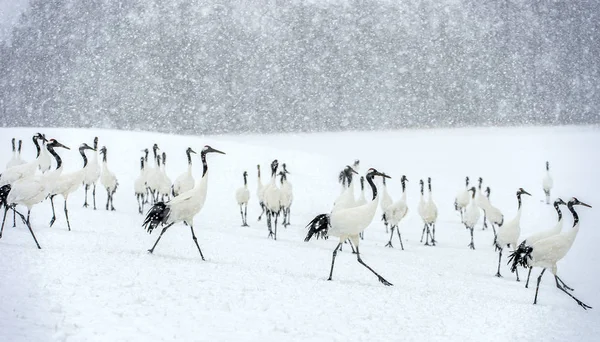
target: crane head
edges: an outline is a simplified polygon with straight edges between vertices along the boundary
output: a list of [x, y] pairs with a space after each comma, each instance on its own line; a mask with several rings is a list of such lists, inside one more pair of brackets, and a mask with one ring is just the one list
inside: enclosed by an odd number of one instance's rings
[[583, 202], [582, 202], [575, 197], [574, 197], [569, 201], [568, 205], [572, 206], [575, 205], [581, 205], [587, 207], [592, 208], [592, 206]]
[[45, 136], [44, 134], [40, 133], [36, 133], [34, 136], [35, 139], [37, 139], [41, 140], [45, 142], [49, 142], [48, 141]]
[[401, 182], [408, 182], [408, 180], [406, 176], [404, 175], [402, 175], [401, 180]]
[[555, 207], [557, 205], [567, 205], [567, 203], [563, 202], [565, 201], [560, 198], [557, 198], [554, 202]]
[[190, 147], [188, 147], [186, 151], [187, 154], [193, 153], [196, 154], [196, 152]]
[[380, 176], [384, 178], [384, 179], [386, 178], [390, 179], [392, 178], [384, 173], [380, 172], [373, 168], [370, 168], [367, 173], [367, 177], [371, 176], [371, 178], [375, 176]]
[[82, 143], [79, 148], [80, 152], [81, 151], [88, 149], [96, 151], [96, 149], [91, 147], [86, 143]]
[[47, 146], [49, 146], [53, 148], [57, 147], [61, 147], [70, 150], [70, 148], [66, 146], [54, 139], [49, 139], [48, 142]]
[[527, 192], [527, 191], [522, 188], [519, 188], [517, 192], [518, 197], [519, 196], [523, 194], [525, 194], [531, 196], [531, 194]]
[[96, 136], [93, 141], [94, 148], [92, 149], [96, 150], [98, 147], [98, 137]]
[[100, 154], [106, 154], [107, 150], [105, 146], [102, 146], [101, 150], [100, 148]]
[[202, 154], [211, 153], [216, 153], [225, 154], [224, 152], [217, 150], [208, 145], [205, 145], [201, 152]]

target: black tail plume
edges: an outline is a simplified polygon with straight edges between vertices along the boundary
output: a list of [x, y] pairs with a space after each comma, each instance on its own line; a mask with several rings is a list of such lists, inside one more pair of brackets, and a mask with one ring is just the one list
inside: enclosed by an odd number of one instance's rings
[[142, 225], [150, 234], [154, 228], [155, 229], [159, 224], [164, 225], [167, 223], [170, 213], [170, 208], [163, 202], [157, 202], [150, 208]]
[[0, 187], [0, 208], [4, 205], [8, 206], [7, 199], [7, 197], [11, 190], [11, 185], [9, 184], [3, 185], [5, 186]]
[[525, 268], [529, 268], [529, 262], [532, 258], [531, 254], [533, 250], [532, 246], [528, 246], [521, 244], [518, 249], [509, 254], [507, 264], [510, 265], [511, 272], [514, 273], [519, 265]]
[[330, 218], [329, 214], [319, 214], [305, 227], [309, 228], [308, 233], [304, 241], [307, 242], [311, 239], [314, 234], [317, 238], [322, 237], [320, 238], [325, 238], [330, 225]]
[[455, 211], [458, 211], [459, 210], [457, 201], [455, 199], [454, 204]]

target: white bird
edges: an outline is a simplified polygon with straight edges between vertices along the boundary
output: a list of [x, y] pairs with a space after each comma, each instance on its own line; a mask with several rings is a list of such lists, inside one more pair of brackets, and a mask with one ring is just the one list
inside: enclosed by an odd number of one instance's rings
[[8, 169], [15, 166], [21, 165], [26, 163], [21, 157], [22, 140], [18, 140], [18, 149], [16, 148], [15, 139], [16, 138], [12, 138], [11, 143], [12, 141], [12, 153], [13, 153], [12, 157], [9, 161], [6, 166], [6, 169]]
[[332, 280], [333, 269], [337, 252], [342, 246], [344, 241], [348, 239], [354, 244], [358, 262], [364, 266], [377, 276], [379, 281], [388, 286], [393, 285], [377, 273], [362, 261], [359, 250], [359, 233], [365, 230], [373, 220], [376, 212], [379, 200], [377, 189], [373, 181], [374, 176], [380, 176], [386, 178], [390, 177], [372, 168], [367, 171], [366, 179], [372, 189], [373, 197], [369, 203], [356, 207], [338, 210], [329, 214], [321, 214], [315, 217], [306, 227], [310, 229], [304, 241], [309, 241], [312, 236], [335, 236], [339, 238], [339, 242], [333, 252], [330, 274], [328, 280]]
[[504, 222], [504, 217], [501, 211], [497, 208], [492, 205], [489, 199], [491, 192], [490, 187], [486, 187], [486, 195], [487, 201], [485, 207], [482, 207], [485, 216], [493, 229], [494, 237], [496, 240], [497, 234], [496, 227], [502, 226]]
[[[522, 210], [522, 203], [521, 196], [524, 194], [531, 196], [529, 193], [522, 188], [519, 188], [516, 194], [518, 202], [518, 208], [516, 216], [510, 221], [498, 228], [496, 239], [494, 241], [495, 249], [499, 252], [498, 267], [496, 275], [498, 277], [502, 277], [500, 273], [500, 265], [504, 246], [514, 249], [517, 249], [519, 236], [520, 236], [520, 222]], [[517, 281], [520, 281], [519, 278], [518, 272], [516, 272]]]
[[196, 183], [193, 189], [179, 195], [168, 202], [156, 202], [149, 211], [143, 223], [143, 227], [150, 233], [160, 224], [163, 228], [158, 238], [152, 248], [147, 251], [152, 253], [166, 230], [174, 224], [178, 222], [184, 222], [189, 225], [192, 233], [192, 237], [199, 251], [202, 260], [205, 260], [196, 238], [193, 227], [194, 225], [194, 217], [200, 212], [204, 205], [207, 193], [208, 177], [208, 165], [206, 159], [206, 154], [211, 153], [215, 153], [226, 154], [207, 145], [202, 150], [200, 155], [203, 166], [203, 173], [201, 178]]
[[187, 147], [186, 153], [188, 164], [187, 171], [178, 176], [173, 184], [172, 188], [172, 192], [173, 196], [177, 196], [181, 193], [188, 191], [194, 187], [195, 181], [192, 172], [192, 164], [191, 153], [197, 153], [190, 148], [192, 147]]
[[431, 214], [428, 207], [428, 203], [425, 199], [424, 192], [424, 182], [421, 178], [420, 183], [420, 193], [421, 193], [418, 206], [418, 212], [424, 224], [424, 225], [420, 242], [422, 242], [424, 236], [426, 240], [425, 245], [429, 246], [429, 238], [433, 239], [430, 228]]
[[265, 187], [262, 182], [261, 178], [261, 174], [260, 165], [257, 165], [258, 178], [257, 181], [257, 193], [256, 191], [258, 201], [261, 208], [261, 213], [258, 218], [257, 220], [260, 221], [262, 217], [262, 216], [265, 212], [264, 197], [264, 193]]
[[[43, 175], [40, 175], [24, 178], [4, 187], [4, 193], [8, 190], [7, 187], [11, 187], [5, 201], [5, 209], [3, 222], [0, 231], [0, 238], [1, 238], [7, 211], [10, 208], [16, 212], [26, 224], [38, 248], [41, 249], [31, 227], [30, 220], [30, 215], [32, 207], [41, 202], [49, 195], [49, 191], [58, 178], [61, 174], [63, 169], [62, 160], [59, 155], [55, 152], [54, 148], [60, 147], [70, 149], [54, 139], [50, 139], [45, 146], [54, 157], [57, 164], [56, 169]], [[15, 207], [18, 203], [28, 208], [27, 218], [17, 211]]]
[[115, 209], [113, 205], [113, 196], [117, 189], [119, 184], [116, 177], [114, 173], [109, 170], [107, 164], [107, 150], [104, 145], [99, 152], [103, 155], [102, 162], [102, 171], [100, 179], [101, 183], [107, 191], [107, 197], [106, 210], [109, 210], [109, 203], [110, 205], [110, 210], [114, 211]]
[[36, 147], [37, 153], [38, 165], [38, 169], [43, 173], [50, 171], [52, 166], [51, 162], [52, 158], [47, 148], [47, 144], [48, 140], [46, 139], [45, 134], [37, 133], [38, 139], [41, 143], [41, 146], [38, 145], [38, 141], [34, 140], [34, 143]]
[[578, 200], [575, 196], [568, 202], [567, 206], [572, 214], [574, 220], [572, 229], [568, 231], [540, 240], [533, 244], [526, 244], [521, 246], [509, 255], [509, 263], [512, 263], [511, 271], [516, 272], [518, 264], [524, 267], [539, 267], [543, 268], [537, 280], [536, 292], [533, 305], [537, 303], [537, 299], [541, 278], [548, 267], [554, 275], [557, 288], [564, 292], [577, 302], [583, 309], [592, 308], [573, 296], [566, 290], [573, 291], [573, 289], [567, 286], [557, 274], [557, 262], [564, 258], [571, 248], [579, 230], [579, 217], [572, 206], [579, 205], [591, 208], [591, 206]]
[[138, 211], [141, 215], [143, 213], [144, 203], [144, 198], [147, 192], [146, 181], [145, 162], [145, 158], [141, 156], [140, 161], [140, 174], [136, 179], [134, 183], [134, 190], [138, 204]]
[[483, 179], [479, 176], [478, 183], [478, 188], [476, 198], [476, 203], [479, 208], [483, 211], [484, 211], [483, 220], [483, 225], [482, 230], [488, 229], [487, 220], [488, 222], [487, 217], [485, 212], [485, 208], [487, 208], [490, 204], [488, 199], [484, 194], [483, 190], [482, 189], [482, 185]]
[[381, 197], [380, 207], [383, 213], [382, 219], [383, 219], [386, 231], [387, 234], [388, 232], [388, 220], [386, 216], [385, 217], [385, 213], [387, 209], [393, 202], [393, 200], [387, 190], [386, 179], [384, 176], [383, 180], [382, 199]]
[[546, 198], [546, 204], [550, 204], [550, 200], [551, 190], [553, 186], [553, 180], [550, 174], [549, 167], [549, 163], [550, 162], [546, 161], [546, 170], [545, 174], [543, 178], [543, 183], [542, 181], [543, 188]]
[[56, 195], [62, 195], [64, 199], [64, 210], [69, 232], [71, 229], [69, 220], [67, 204], [69, 195], [77, 190], [82, 185], [85, 174], [85, 168], [88, 163], [88, 160], [84, 150], [88, 149], [92, 150], [94, 149], [85, 143], [83, 143], [79, 148], [80, 155], [82, 156], [83, 162], [83, 167], [79, 170], [67, 174], [63, 173], [55, 181], [50, 192], [49, 193], [53, 216], [50, 222], [50, 228], [54, 224], [56, 217], [53, 200]]
[[37, 141], [39, 139], [46, 139], [39, 133], [38, 133], [32, 137], [34, 143], [38, 149], [38, 155], [35, 160], [24, 164], [14, 166], [10, 168], [5, 170], [0, 176], [0, 186], [13, 183], [21, 179], [34, 175], [40, 164], [40, 158], [39, 145]]
[[461, 218], [461, 223], [463, 220], [463, 215], [466, 208], [469, 204], [470, 203], [471, 195], [469, 192], [469, 177], [467, 176], [466, 178], [466, 182], [465, 189], [460, 191], [457, 195], [456, 195], [454, 204], [455, 210], [460, 212]]
[[160, 158], [158, 154], [159, 146], [155, 143], [152, 148], [155, 166], [151, 167], [148, 163], [144, 164], [147, 170], [146, 182], [152, 199], [152, 203], [158, 202], [158, 190], [162, 177], [160, 170], [161, 169]]
[[472, 192], [471, 198], [470, 202], [465, 211], [463, 218], [463, 223], [466, 228], [470, 230], [471, 240], [470, 244], [467, 246], [474, 250], [475, 249], [473, 236], [473, 232], [474, 228], [478, 221], [480, 217], [480, 211], [479, 207], [475, 203], [476, 187], [472, 187], [468, 190]]
[[396, 230], [402, 250], [404, 250], [400, 231], [398, 226], [400, 222], [406, 215], [408, 211], [406, 193], [406, 183], [408, 180], [404, 174], [401, 178], [402, 194], [401, 199], [395, 202], [386, 209], [385, 215], [389, 223], [391, 232], [389, 242], [384, 246], [393, 248], [392, 241], [394, 234], [394, 230]]
[[165, 152], [163, 152], [161, 162], [162, 160], [162, 165], [160, 169], [161, 177], [158, 189], [158, 192], [161, 197], [161, 201], [165, 201], [165, 197], [168, 201], [170, 198], [172, 188], [172, 184], [171, 180], [166, 173], [166, 162], [167, 156]]
[[[271, 178], [271, 182], [265, 187], [264, 194], [264, 201], [267, 217], [267, 224], [269, 232], [268, 237], [273, 237], [274, 240], [276, 240], [277, 234], [277, 221], [281, 211], [281, 192], [277, 185], [276, 179], [278, 166], [278, 161], [274, 160], [271, 164], [271, 169], [272, 173]], [[274, 232], [272, 226], [272, 219], [274, 216]]]
[[85, 199], [83, 207], [88, 207], [87, 197], [90, 186], [92, 186], [93, 207], [96, 211], [96, 200], [95, 196], [96, 192], [96, 185], [99, 179], [101, 170], [99, 165], [98, 158], [98, 137], [94, 137], [93, 147], [94, 153], [85, 168], [83, 183], [85, 191]]
[[[558, 217], [557, 223], [550, 229], [539, 231], [529, 236], [521, 242], [519, 246], [523, 246], [532, 245], [539, 241], [552, 236], [559, 234], [562, 230], [563, 226], [563, 222], [562, 213], [559, 206], [562, 205], [568, 205], [560, 198], [554, 201], [554, 207], [557, 213]], [[532, 268], [533, 267], [529, 267], [528, 275], [527, 280], [525, 287], [528, 288], [528, 285]]]
[[344, 168], [342, 172], [344, 179], [341, 183], [346, 187], [343, 191], [334, 202], [334, 205], [332, 211], [354, 207], [356, 206], [356, 201], [354, 193], [353, 175], [358, 173], [349, 165]]
[[280, 177], [281, 177], [280, 181], [281, 185], [280, 187], [281, 195], [281, 203], [283, 214], [283, 223], [284, 227], [290, 226], [290, 219], [291, 207], [293, 200], [293, 188], [291, 184], [288, 180], [287, 177], [288, 172], [285, 163], [282, 164], [283, 171], [280, 172]]
[[[365, 180], [363, 176], [361, 176], [360, 179], [361, 193], [357, 200], [355, 202], [357, 207], [358, 206], [365, 205], [367, 202], [366, 197], [365, 199], [364, 182]], [[360, 238], [363, 239], [364, 239], [364, 231], [360, 233]]]
[[248, 172], [244, 170], [243, 175], [244, 185], [236, 190], [236, 194], [235, 195], [238, 206], [239, 204], [242, 221], [242, 226], [246, 227], [250, 225], [247, 224], [247, 207], [249, 200], [250, 196], [250, 192], [248, 188], [247, 181]]
[[428, 177], [428, 199], [426, 207], [427, 219], [432, 232], [431, 237], [432, 246], [436, 246], [435, 233], [435, 226], [437, 221], [438, 213], [437, 207], [434, 201], [433, 202], [432, 194], [431, 177]]

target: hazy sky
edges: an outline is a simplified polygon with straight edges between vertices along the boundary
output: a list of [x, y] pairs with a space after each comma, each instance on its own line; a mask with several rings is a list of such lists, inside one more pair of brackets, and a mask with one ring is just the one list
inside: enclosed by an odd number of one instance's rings
[[9, 35], [11, 26], [17, 22], [19, 16], [26, 8], [28, 4], [28, 0], [0, 0], [0, 41], [5, 40]]

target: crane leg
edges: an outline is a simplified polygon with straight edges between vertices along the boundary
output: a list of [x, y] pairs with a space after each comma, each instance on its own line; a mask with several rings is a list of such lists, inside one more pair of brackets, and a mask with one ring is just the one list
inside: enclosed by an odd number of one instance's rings
[[433, 223], [431, 224], [432, 228], [432, 236], [431, 241], [433, 246], [435, 246], [437, 241], [435, 239], [435, 223]]
[[365, 231], [359, 233], [359, 235], [360, 239], [363, 240], [364, 240], [364, 232]]
[[422, 233], [422, 235], [420, 240], [421, 244], [423, 242], [423, 238], [427, 227], [427, 225], [425, 222], [424, 227]]
[[561, 283], [562, 287], [568, 290], [573, 291], [574, 291], [574, 289], [568, 286], [564, 283], [560, 277], [556, 276], [555, 276], [557, 280]]
[[[139, 214], [142, 214], [142, 212], [140, 200], [140, 194], [136, 194], [136, 199], [138, 203], [138, 210]], [[142, 201], [143, 203], [143, 200]]]
[[163, 228], [158, 238], [152, 248], [148, 250], [149, 253], [153, 253], [154, 250], [160, 240], [162, 236], [166, 231], [169, 227], [170, 227], [175, 223], [171, 223]]
[[111, 208], [111, 211], [115, 211], [114, 204], [114, 193], [115, 192], [111, 193], [110, 198], [111, 206], [110, 204]]
[[245, 226], [244, 215], [243, 210], [243, 206], [244, 205], [240, 204], [240, 211], [242, 222], [242, 226]]
[[292, 223], [290, 223], [291, 212], [291, 208], [288, 207], [287, 212], [287, 224], [288, 226]]
[[475, 229], [471, 228], [467, 228], [470, 230], [471, 239], [471, 243], [467, 246], [469, 247], [473, 250], [475, 250], [474, 242], [473, 237], [473, 230]]
[[267, 220], [267, 225], [269, 233], [268, 238], [273, 237], [274, 237], [274, 234], [272, 230], [271, 223], [271, 214], [270, 210], [266, 210]]
[[51, 195], [50, 198], [52, 210], [53, 215], [49, 224], [50, 228], [53, 225], [56, 219], [55, 211], [54, 206], [53, 200], [54, 196], [55, 195]]
[[258, 218], [257, 221], [261, 221], [261, 219], [263, 215], [265, 212], [265, 207], [263, 203], [260, 203], [261, 209], [261, 213]]
[[404, 250], [401, 236], [400, 232], [398, 227], [396, 227], [396, 231], [399, 238], [399, 240], [401, 245], [401, 249]]
[[84, 185], [85, 193], [85, 200], [83, 206], [83, 207], [87, 208], [89, 206], [87, 201], [88, 195], [88, 193], [89, 185], [87, 184]]
[[392, 239], [394, 235], [394, 232], [395, 228], [393, 225], [391, 228], [391, 233], [390, 238], [388, 242], [385, 246], [386, 247], [388, 247], [393, 248]]
[[244, 207], [244, 222], [245, 226], [249, 227], [247, 226], [249, 226], [247, 223], [247, 208], [248, 204], [246, 203]]
[[16, 226], [16, 214], [13, 210], [13, 228], [17, 227]]
[[488, 228], [487, 224], [487, 220], [486, 215], [484, 210], [484, 214], [483, 225], [482, 230], [484, 230]]
[[530, 280], [530, 276], [532, 271], [532, 267], [529, 267], [527, 279], [525, 287], [528, 288], [529, 280]]
[[360, 257], [359, 248], [360, 247], [356, 246], [357, 261], [368, 269], [377, 276], [379, 281], [385, 285], [388, 286], [392, 286], [393, 284], [389, 282], [381, 276], [365, 263], [364, 263]]
[[66, 220], [67, 220], [68, 230], [71, 231], [69, 219], [67, 205], [67, 198], [65, 198], [64, 201], [64, 209]]
[[342, 243], [341, 241], [336, 247], [333, 252], [333, 254], [332, 259], [330, 272], [329, 277], [327, 280], [330, 281], [332, 280], [332, 276], [334, 267], [335, 260], [337, 253], [338, 249], [341, 249]]
[[346, 241], [350, 244], [352, 250], [352, 254], [356, 254], [356, 250], [353, 243], [352, 243], [351, 239], [347, 239]]
[[93, 187], [92, 195], [93, 199], [94, 210], [96, 210], [96, 185], [94, 182]]
[[21, 219], [27, 223], [27, 226], [35, 242], [38, 249], [42, 249], [41, 248], [38, 242], [32, 229], [29, 221], [29, 217], [30, 211], [28, 211], [28, 216], [27, 221], [23, 215], [15, 210], [15, 211], [21, 218]]
[[6, 216], [8, 211], [8, 207], [9, 206], [5, 205], [3, 218], [2, 225], [0, 229], [0, 238], [2, 238], [2, 235], [6, 218]]
[[502, 255], [503, 248], [500, 248], [499, 253], [498, 264], [497, 273], [494, 275], [497, 277], [502, 277], [502, 275], [500, 273], [500, 267]]
[[205, 261], [205, 259], [203, 255], [199, 245], [196, 238], [194, 230], [192, 225], [190, 223], [190, 228], [192, 233], [192, 237], [197, 247], [203, 261]]
[[[592, 307], [584, 303], [580, 300], [575, 297], [559, 284], [559, 279], [555, 274], [556, 285], [557, 287], [558, 288], [569, 296], [577, 302], [583, 309], [587, 310], [588, 308], [591, 309]], [[561, 283], [563, 281], [561, 280], [560, 280]]]
[[274, 214], [275, 219], [274, 220], [274, 240], [276, 240], [277, 234], [277, 225], [279, 214], [279, 212]]
[[520, 282], [520, 280], [518, 272], [518, 267], [516, 270], [515, 268], [515, 273], [517, 278], [516, 281], [519, 282]]
[[539, 286], [543, 275], [546, 270], [546, 268], [544, 268], [540, 274], [537, 281], [535, 297], [534, 298], [534, 303], [532, 304], [537, 304], [537, 299], [539, 290]]

